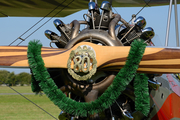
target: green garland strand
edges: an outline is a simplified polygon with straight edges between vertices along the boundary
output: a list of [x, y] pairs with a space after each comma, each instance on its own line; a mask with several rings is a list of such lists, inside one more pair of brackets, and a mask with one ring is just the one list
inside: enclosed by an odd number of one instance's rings
[[150, 100], [149, 95], [148, 82], [148, 78], [145, 74], [141, 73], [142, 74], [136, 74], [134, 81], [134, 86], [135, 102], [135, 109], [136, 111], [140, 111], [146, 116], [148, 115], [150, 108]]
[[39, 83], [39, 86], [44, 93], [48, 96], [50, 100], [54, 102], [54, 104], [58, 106], [63, 111], [73, 115], [85, 117], [88, 115], [100, 112], [104, 110], [113, 104], [117, 98], [118, 98], [122, 91], [124, 91], [127, 85], [131, 82], [135, 75], [138, 68], [139, 62], [140, 62], [144, 52], [146, 45], [143, 40], [137, 40], [133, 42], [125, 65], [120, 71], [115, 78], [113, 82], [108, 88], [98, 99], [94, 101], [89, 103], [83, 102], [84, 103], [77, 102], [65, 96], [58, 88], [52, 79], [51, 79], [49, 74], [44, 66], [44, 63], [41, 56], [41, 49], [42, 45], [38, 43], [40, 42], [38, 41], [33, 41], [29, 42], [28, 49], [28, 60], [30, 67], [32, 71], [32, 75], [33, 75], [36, 81], [34, 81], [35, 84]]
[[41, 93], [42, 90], [41, 89], [39, 86], [39, 84], [40, 82], [35, 80], [35, 79], [33, 75], [31, 75], [31, 90], [37, 94]]

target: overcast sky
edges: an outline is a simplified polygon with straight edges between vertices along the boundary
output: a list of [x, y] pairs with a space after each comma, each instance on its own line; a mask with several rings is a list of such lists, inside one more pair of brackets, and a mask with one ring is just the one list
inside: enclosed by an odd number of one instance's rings
[[[17, 38], [21, 35], [38, 21], [42, 18], [38, 17], [8, 17], [6, 18], [4, 17], [0, 18], [0, 34], [1, 36], [0, 41], [0, 45], [8, 45]], [[158, 46], [164, 46], [165, 44], [165, 38], [166, 34], [167, 22], [168, 12], [169, 6], [163, 6], [159, 7], [147, 7], [142, 10], [139, 14], [138, 16], [142, 16], [146, 19], [147, 25], [146, 23], [146, 27], [152, 27], [154, 30], [156, 35], [155, 36], [153, 40], [154, 43]], [[67, 24], [73, 21], [74, 19], [79, 20], [83, 20], [83, 14], [88, 12], [86, 11], [88, 10], [83, 10], [81, 11], [73, 14], [63, 18], [53, 18], [36, 32], [28, 38], [20, 45], [27, 45], [30, 40], [36, 39], [40, 40], [42, 42], [43, 46], [49, 46], [50, 39], [49, 41], [44, 35], [44, 31], [48, 29], [55, 32], [55, 33], [59, 34], [58, 30], [57, 30], [53, 24], [54, 19], [60, 19], [66, 24]], [[121, 15], [121, 17], [128, 21], [131, 19], [132, 14], [136, 14], [141, 8], [142, 7], [137, 7], [125, 8], [121, 7], [123, 8], [115, 8], [117, 12]], [[174, 11], [174, 5], [172, 9], [171, 23], [169, 39], [169, 46], [176, 46], [175, 26]], [[46, 18], [31, 30], [29, 32], [22, 36], [23, 40], [25, 38], [50, 18]], [[9, 68], [5, 70], [7, 70], [11, 72], [13, 71], [17, 74], [24, 71], [29, 73], [29, 69], [9, 69]], [[179, 21], [178, 19], [179, 25], [180, 23], [180, 5], [178, 5], [178, 15]], [[20, 41], [21, 40], [19, 40], [12, 45], [17, 45]], [[179, 32], [180, 30], [180, 25], [179, 26]], [[4, 69], [6, 68], [1, 68]]]

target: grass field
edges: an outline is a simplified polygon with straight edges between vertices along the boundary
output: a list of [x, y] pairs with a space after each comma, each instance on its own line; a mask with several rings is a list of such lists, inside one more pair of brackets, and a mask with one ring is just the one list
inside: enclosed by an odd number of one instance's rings
[[[0, 95], [0, 120], [53, 120], [54, 118], [49, 115], [33, 104], [21, 96], [19, 95]], [[45, 110], [52, 115], [57, 118], [59, 113], [60, 113], [60, 109], [51, 102], [46, 96], [47, 95], [38, 96], [40, 95], [23, 95], [32, 101]], [[14, 89], [21, 93], [32, 93], [31, 88], [30, 86], [20, 86], [16, 87], [13, 87], [13, 90]], [[0, 93], [16, 93], [8, 87], [0, 87]]]

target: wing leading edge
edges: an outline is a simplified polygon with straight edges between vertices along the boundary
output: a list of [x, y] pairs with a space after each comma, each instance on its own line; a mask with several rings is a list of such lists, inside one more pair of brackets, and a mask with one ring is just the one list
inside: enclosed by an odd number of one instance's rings
[[[55, 16], [57, 17], [64, 17], [81, 10], [83, 9], [87, 9], [89, 0], [63, 0], [65, 1], [61, 0], [42, 0], [22, 0], [24, 1], [16, 0], [7, 1], [3, 0], [0, 0], [0, 17], [16, 16], [19, 17], [42, 17], [46, 16], [49, 12], [55, 9], [51, 14], [48, 15], [48, 17], [52, 17], [53, 16], [60, 11], [62, 11], [60, 13]], [[139, 7], [144, 6], [147, 2], [149, 6], [153, 6], [168, 5], [170, 1], [166, 0], [151, 0], [149, 3], [149, 0], [125, 0], [127, 1], [121, 0], [114, 0], [113, 3], [113, 7]], [[100, 7], [100, 4], [105, 0], [98, 0], [98, 4]], [[177, 0], [178, 5], [180, 2], [180, 0]], [[59, 6], [56, 10], [55, 8], [58, 6]]]

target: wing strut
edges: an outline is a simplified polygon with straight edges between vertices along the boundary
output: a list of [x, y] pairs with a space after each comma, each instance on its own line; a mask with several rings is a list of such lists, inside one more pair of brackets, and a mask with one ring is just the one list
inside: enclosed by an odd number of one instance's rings
[[[172, 11], [171, 13], [172, 9], [172, 4], [173, 0], [170, 0], [169, 8], [168, 19], [167, 25], [166, 36], [165, 46], [168, 46], [169, 32], [170, 27], [171, 15]], [[179, 47], [179, 36], [178, 27], [178, 23], [177, 8], [177, 0], [174, 0], [174, 4], [175, 18], [176, 33], [176, 43], [177, 45], [175, 46]]]
[[177, 0], [174, 0], [174, 5], [175, 17], [175, 21], [176, 33], [177, 47], [179, 47], [179, 37], [178, 24], [178, 19], [177, 6]]

